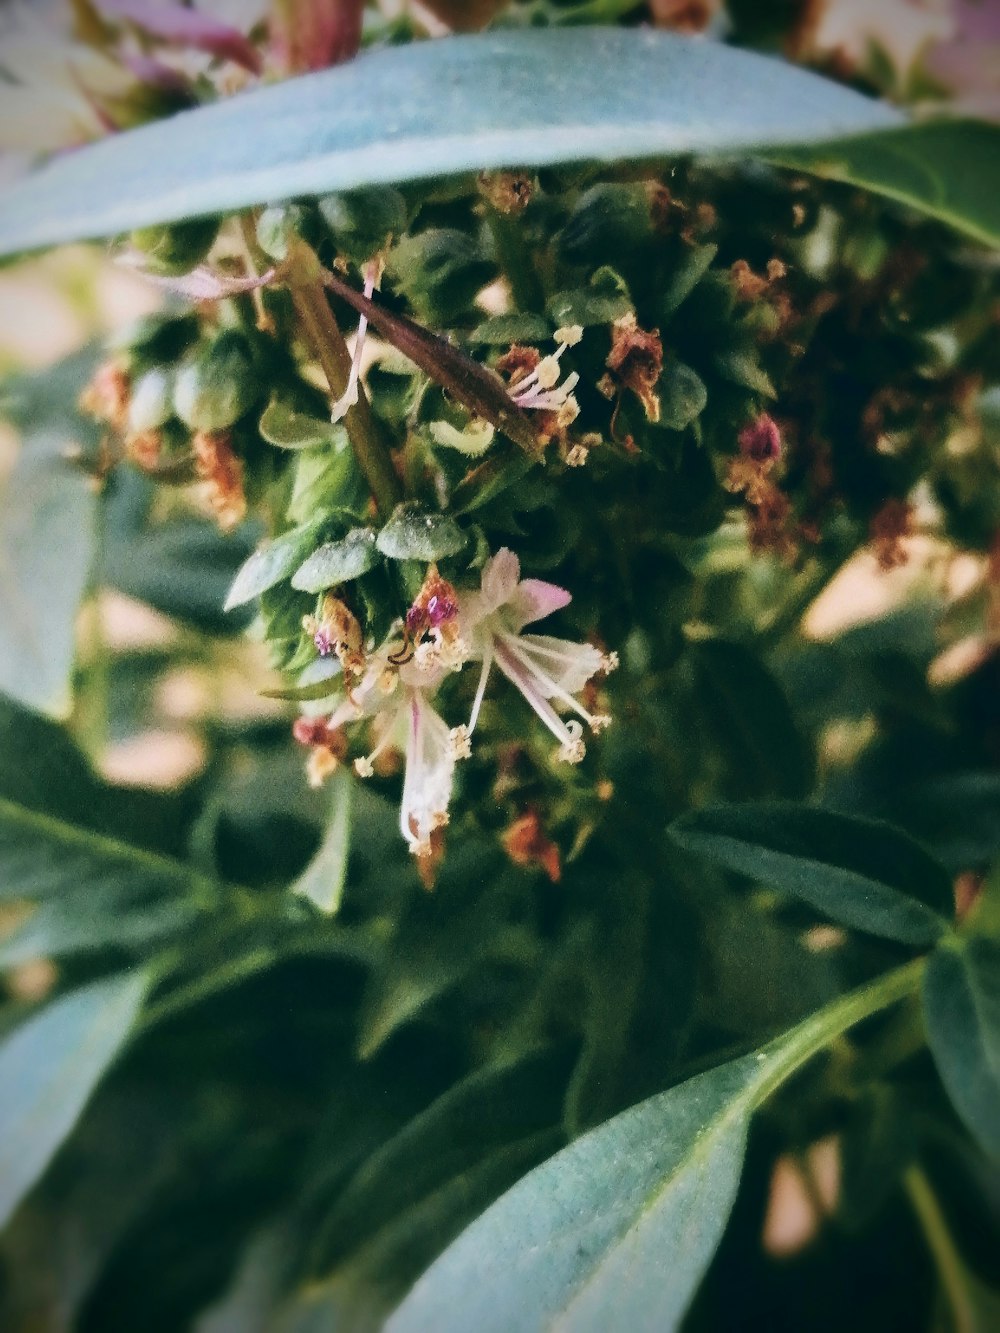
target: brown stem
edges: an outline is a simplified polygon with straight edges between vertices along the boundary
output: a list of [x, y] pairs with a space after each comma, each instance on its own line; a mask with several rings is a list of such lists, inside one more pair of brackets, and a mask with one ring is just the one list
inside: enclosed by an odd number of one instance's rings
[[[334, 317], [320, 279], [311, 277], [289, 278], [291, 296], [303, 330], [322, 367], [334, 399], [339, 399], [347, 388], [351, 367], [351, 355]], [[355, 456], [383, 517], [387, 517], [402, 498], [402, 488], [383, 434], [372, 414], [364, 389], [359, 385], [357, 402], [346, 411], [344, 422]]]

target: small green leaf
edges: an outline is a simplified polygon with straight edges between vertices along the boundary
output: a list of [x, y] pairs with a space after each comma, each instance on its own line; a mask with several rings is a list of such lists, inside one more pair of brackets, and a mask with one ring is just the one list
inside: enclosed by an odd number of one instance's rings
[[296, 568], [305, 553], [311, 549], [326, 520], [321, 520], [296, 527], [256, 550], [241, 567], [227, 596], [224, 609], [228, 610], [247, 603], [265, 591], [287, 579]]
[[330, 782], [330, 814], [320, 847], [313, 858], [292, 887], [293, 892], [308, 899], [324, 914], [332, 915], [338, 912], [346, 879], [351, 833], [351, 813], [354, 781], [348, 768], [341, 767]]
[[923, 1004], [929, 1044], [945, 1087], [960, 1116], [986, 1152], [1000, 1160], [1000, 943], [987, 937], [971, 936], [944, 942], [929, 958], [923, 981]]
[[954, 906], [950, 879], [943, 867], [909, 836], [888, 824], [850, 817], [792, 802], [774, 801], [707, 808], [679, 818], [670, 828], [671, 836], [686, 849], [728, 869], [797, 896], [832, 919], [853, 928], [911, 945], [929, 945], [947, 929]]
[[772, 381], [757, 359], [756, 349], [736, 349], [716, 355], [713, 359], [714, 368], [722, 379], [768, 398], [776, 398], [776, 391]]
[[718, 246], [714, 244], [693, 246], [685, 252], [682, 261], [668, 278], [661, 300], [661, 309], [665, 317], [669, 317], [683, 302], [694, 289], [708, 270], [718, 251]]
[[[0, 225], [0, 255], [87, 238], [105, 237], [148, 224], [229, 212], [290, 197], [520, 164], [526, 168], [580, 160], [581, 154], [606, 161], [714, 151], [732, 155], [744, 150], [855, 134], [900, 124], [899, 112], [795, 66], [717, 43], [701, 43], [650, 30], [583, 27], [575, 29], [502, 31], [384, 48], [320, 73], [263, 87], [105, 139], [54, 160], [6, 192]], [[387, 106], [393, 107], [392, 132], [386, 130]]]
[[474, 343], [498, 346], [509, 346], [515, 344], [537, 344], [547, 341], [551, 336], [551, 326], [548, 320], [539, 315], [530, 313], [514, 313], [491, 317], [476, 327], [468, 337]]
[[657, 391], [660, 399], [661, 413], [658, 423], [660, 427], [681, 431], [696, 420], [706, 406], [708, 397], [706, 386], [700, 377], [693, 369], [682, 362], [670, 359], [657, 384]]
[[610, 323], [630, 312], [634, 306], [625, 280], [609, 266], [602, 266], [595, 271], [585, 287], [558, 293], [549, 300], [547, 309], [550, 317], [558, 326], [579, 325], [585, 327]]
[[382, 554], [394, 560], [411, 560], [432, 561], [456, 554], [466, 545], [466, 536], [456, 522], [447, 515], [423, 512], [401, 505], [395, 511], [377, 537], [376, 546]]
[[474, 1328], [479, 1333], [539, 1333], [561, 1327], [577, 1333], [605, 1333], [610, 1329], [676, 1330], [722, 1235], [736, 1193], [760, 1063], [753, 1056], [718, 1068], [641, 1103], [581, 1137], [522, 1179], [463, 1233], [417, 1283], [387, 1325], [387, 1333], [457, 1333]]
[[367, 526], [350, 530], [341, 540], [326, 543], [315, 550], [293, 575], [291, 581], [293, 588], [310, 593], [318, 593], [342, 583], [355, 579], [371, 570], [378, 562], [375, 531]]
[[147, 988], [147, 978], [142, 972], [99, 981], [56, 999], [16, 1028], [0, 1046], [0, 1085], [5, 1090], [0, 1103], [0, 1227], [6, 1224], [20, 1201], [40, 1177], [57, 1149], [72, 1129], [94, 1089], [129, 1034]]
[[259, 424], [260, 435], [270, 443], [283, 449], [296, 450], [331, 443], [339, 431], [329, 420], [319, 419], [297, 411], [277, 399], [272, 399], [262, 414]]

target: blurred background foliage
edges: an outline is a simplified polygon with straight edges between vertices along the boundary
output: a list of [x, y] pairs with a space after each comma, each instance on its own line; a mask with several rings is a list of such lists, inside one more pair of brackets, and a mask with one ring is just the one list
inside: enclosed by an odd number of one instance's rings
[[[937, 859], [955, 896], [947, 914], [997, 948], [1000, 838], [1000, 374], [996, 253], [941, 223], [851, 187], [756, 163], [709, 167], [681, 158], [653, 166], [542, 172], [518, 236], [536, 276], [513, 326], [480, 295], [505, 267], [504, 231], [485, 228], [475, 182], [407, 194], [410, 230], [388, 259], [388, 301], [483, 356], [572, 320], [589, 329], [580, 361], [591, 386], [607, 358], [608, 326], [629, 308], [668, 348], [657, 425], [625, 401], [618, 427], [643, 457], [607, 444], [582, 469], [529, 478], [484, 507], [482, 526], [515, 539], [527, 569], [573, 588], [572, 628], [599, 628], [623, 659], [610, 690], [616, 717], [580, 781], [556, 778], [497, 698], [485, 718], [489, 742], [465, 772], [446, 857], [429, 894], [397, 833], [397, 775], [350, 786], [350, 848], [343, 866], [344, 774], [322, 791], [307, 786], [287, 704], [261, 694], [286, 684], [264, 642], [282, 606], [222, 608], [237, 572], [298, 493], [300, 522], [331, 482], [301, 454], [277, 464], [254, 431], [248, 515], [223, 533], [198, 487], [162, 485], [133, 461], [108, 468], [106, 435], [77, 405], [108, 349], [133, 349], [162, 296], [93, 248], [66, 249], [0, 273], [0, 692], [0, 1034], [0, 1324], [13, 1330], [284, 1332], [377, 1328], [439, 1253], [508, 1188], [587, 1128], [763, 1044], [918, 952], [905, 936], [848, 923], [752, 870], [700, 858], [667, 825], [704, 805], [772, 800], [891, 823]], [[962, 1050], [965, 990], [940, 949], [924, 1012], [914, 996], [829, 1046], [755, 1116], [733, 1216], [684, 1324], [695, 1329], [988, 1329], [996, 1327], [997, 1168], [998, 960], [957, 935], [982, 1020], [983, 1051]], [[981, 44], [959, 23], [988, 18], [989, 6], [710, 3], [429, 3], [369, 9], [365, 41], [390, 44], [460, 26], [649, 21], [787, 55], [882, 96], [988, 112], [995, 89], [975, 80]], [[725, 482], [740, 428], [767, 410], [779, 421], [787, 453], [779, 476], [792, 515], [768, 526]], [[393, 429], [408, 424], [452, 491], [469, 462], [426, 441], [441, 395], [388, 361], [368, 372], [374, 408]], [[235, 4], [217, 10], [285, 74], [310, 67], [308, 54], [260, 37], [263, 14]], [[54, 96], [43, 81], [32, 91], [71, 138], [91, 137], [95, 97]], [[186, 78], [238, 85], [240, 65], [203, 51], [181, 62]], [[543, 844], [517, 858], [506, 835], [527, 810], [544, 812]], [[317, 874], [343, 876], [340, 912], [324, 917], [308, 898]], [[831, 860], [865, 853], [856, 825]], [[675, 211], [675, 226], [653, 227], [649, 199]]]

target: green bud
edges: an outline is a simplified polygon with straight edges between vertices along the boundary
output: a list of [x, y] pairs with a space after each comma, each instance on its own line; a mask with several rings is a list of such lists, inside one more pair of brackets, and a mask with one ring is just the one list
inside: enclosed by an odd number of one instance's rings
[[108, 343], [110, 350], [119, 354], [130, 371], [136, 374], [149, 367], [168, 364], [177, 360], [194, 344], [199, 334], [198, 318], [190, 314], [179, 317], [166, 317], [158, 314], [141, 318], [128, 326]]
[[318, 209], [338, 252], [359, 265], [387, 246], [390, 240], [404, 232], [407, 224], [407, 209], [405, 200], [399, 191], [389, 186], [373, 186], [342, 193], [330, 194], [319, 200]]
[[432, 229], [414, 236], [404, 237], [389, 255], [388, 273], [406, 297], [421, 320], [430, 325], [447, 325], [469, 310], [477, 293], [494, 276], [495, 268], [483, 256], [473, 239], [460, 231], [448, 229]]
[[218, 230], [218, 220], [214, 218], [202, 218], [160, 226], [153, 226], [133, 231], [129, 238], [131, 246], [143, 255], [147, 269], [156, 274], [168, 276], [186, 273], [203, 261], [215, 240]]
[[239, 330], [229, 329], [220, 333], [207, 347], [203, 346], [181, 366], [177, 374], [173, 398], [173, 407], [178, 417], [193, 430], [214, 431], [226, 429], [251, 409], [260, 398], [264, 387], [255, 350], [246, 335]]
[[647, 184], [639, 183], [594, 185], [580, 197], [561, 234], [560, 249], [564, 259], [573, 264], [601, 263], [612, 257], [633, 256], [647, 248], [653, 236], [650, 196]]
[[307, 218], [307, 211], [302, 205], [289, 204], [266, 208], [258, 220], [256, 231], [256, 238], [259, 245], [266, 255], [279, 263], [287, 258], [290, 244], [297, 236], [302, 235]]
[[130, 435], [156, 430], [165, 424], [173, 414], [173, 371], [163, 367], [154, 367], [138, 377], [133, 384], [128, 413], [128, 428]]

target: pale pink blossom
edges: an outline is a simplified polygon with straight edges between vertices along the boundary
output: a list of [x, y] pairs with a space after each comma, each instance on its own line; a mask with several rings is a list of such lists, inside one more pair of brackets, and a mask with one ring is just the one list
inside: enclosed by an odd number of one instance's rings
[[[591, 714], [575, 696], [597, 672], [611, 670], [617, 663], [616, 656], [603, 654], [596, 646], [523, 631], [524, 627], [567, 605], [571, 595], [559, 586], [537, 579], [521, 579], [519, 558], [508, 548], [502, 548], [483, 567], [480, 591], [462, 596], [459, 609], [472, 656], [482, 658], [482, 669], [468, 725], [455, 729], [454, 740], [457, 752], [464, 753], [474, 732], [493, 662], [516, 687], [560, 744], [556, 755], [565, 762], [578, 763], [585, 753], [581, 720], [597, 733], [611, 721], [605, 714]], [[563, 718], [554, 705], [567, 709], [575, 717]]]

